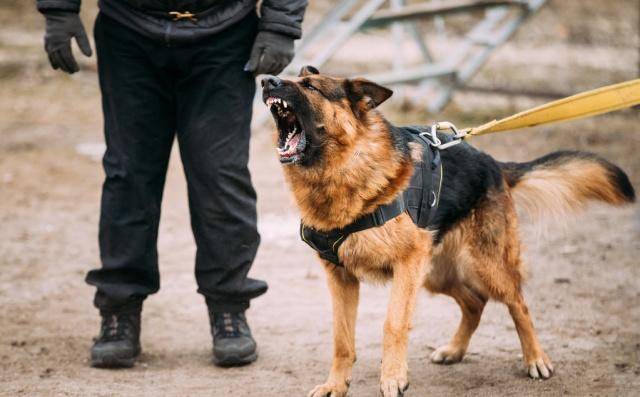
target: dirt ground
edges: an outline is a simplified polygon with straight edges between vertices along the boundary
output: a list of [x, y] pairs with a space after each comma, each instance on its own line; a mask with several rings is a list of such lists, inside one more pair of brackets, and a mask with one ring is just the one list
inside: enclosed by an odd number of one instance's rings
[[[197, 293], [193, 272], [194, 244], [189, 225], [185, 183], [177, 152], [173, 153], [166, 188], [159, 242], [162, 290], [145, 302], [142, 328], [143, 358], [130, 370], [101, 370], [88, 367], [88, 350], [100, 324], [92, 302], [93, 290], [82, 281], [87, 270], [98, 266], [97, 228], [100, 188], [103, 175], [100, 164], [101, 121], [96, 74], [90, 70], [69, 78], [48, 70], [41, 49], [41, 21], [35, 13], [27, 13], [20, 25], [7, 16], [13, 8], [26, 7], [18, 0], [0, 1], [0, 40], [0, 396], [31, 396], [300, 396], [325, 379], [331, 356], [330, 302], [322, 271], [312, 253], [297, 237], [298, 217], [265, 129], [255, 130], [250, 164], [258, 194], [262, 244], [251, 275], [269, 281], [270, 292], [253, 302], [248, 316], [259, 345], [260, 360], [247, 368], [219, 369], [210, 363], [211, 345], [204, 300]], [[525, 221], [522, 234], [528, 248], [524, 256], [532, 274], [524, 291], [543, 346], [558, 370], [550, 381], [534, 381], [525, 377], [517, 334], [504, 305], [489, 304], [462, 364], [438, 367], [427, 360], [432, 349], [448, 341], [456, 327], [460, 312], [451, 298], [421, 294], [409, 348], [410, 387], [407, 396], [445, 395], [510, 396], [639, 396], [640, 382], [640, 207], [636, 205], [620, 209], [594, 206], [562, 228], [551, 222], [543, 236]], [[616, 6], [593, 10], [601, 1], [557, 1], [546, 7], [527, 28], [531, 37], [521, 35], [498, 53], [473, 83], [492, 87], [506, 81], [518, 88], [550, 87], [570, 92], [638, 76], [638, 1], [615, 1]], [[597, 118], [473, 140], [475, 144], [501, 160], [525, 161], [555, 149], [578, 149], [596, 152], [622, 165], [636, 187], [640, 187], [640, 116], [637, 109]], [[358, 357], [350, 396], [377, 396], [383, 322], [388, 294], [387, 287], [363, 286], [357, 331]], [[448, 119], [466, 126], [543, 101], [539, 99], [462, 93], [442, 115], [428, 115], [418, 106], [385, 105], [384, 111], [393, 121], [419, 123]], [[312, 20], [327, 3], [319, 2], [309, 11]], [[85, 16], [96, 10], [86, 1]], [[548, 61], [550, 56], [564, 59], [560, 63]]]

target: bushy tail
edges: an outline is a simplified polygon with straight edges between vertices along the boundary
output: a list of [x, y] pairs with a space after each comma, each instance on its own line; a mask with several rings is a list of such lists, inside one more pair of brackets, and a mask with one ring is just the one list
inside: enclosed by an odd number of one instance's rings
[[533, 220], [551, 216], [557, 219], [584, 208], [589, 201], [599, 201], [615, 205], [620, 205], [635, 202], [635, 192], [626, 174], [617, 166], [600, 157], [590, 153], [574, 151], [558, 151], [532, 161], [524, 163], [501, 163], [503, 172], [518, 207], [522, 208]]

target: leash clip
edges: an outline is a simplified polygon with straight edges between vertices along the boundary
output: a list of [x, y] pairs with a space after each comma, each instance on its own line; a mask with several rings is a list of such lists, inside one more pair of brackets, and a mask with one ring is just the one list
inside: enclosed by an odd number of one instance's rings
[[[442, 150], [460, 143], [467, 134], [465, 131], [458, 130], [456, 126], [452, 123], [447, 121], [442, 121], [434, 124], [430, 126], [428, 131], [423, 132], [419, 135], [427, 139], [432, 146]], [[453, 132], [453, 139], [449, 142], [443, 143], [437, 136], [437, 131], [448, 131], [446, 130]]]

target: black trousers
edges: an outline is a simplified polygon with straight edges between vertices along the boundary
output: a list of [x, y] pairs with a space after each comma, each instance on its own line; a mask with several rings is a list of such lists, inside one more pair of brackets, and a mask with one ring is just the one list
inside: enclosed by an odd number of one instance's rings
[[148, 295], [159, 290], [157, 242], [162, 196], [171, 148], [176, 135], [187, 181], [191, 223], [197, 247], [195, 271], [199, 292], [204, 295], [210, 308], [216, 311], [237, 311], [247, 309], [250, 300], [266, 292], [267, 283], [247, 277], [259, 244], [256, 222], [256, 195], [252, 185], [248, 168], [251, 110], [256, 85], [252, 75], [243, 71], [257, 32], [257, 16], [252, 13], [240, 22], [208, 38], [180, 46], [172, 46], [145, 37], [103, 14], [99, 15], [95, 25], [95, 33], [107, 148], [103, 161], [106, 178], [103, 185], [99, 237], [102, 268], [88, 272], [86, 282], [97, 287], [95, 305], [102, 310], [113, 310], [139, 304]]

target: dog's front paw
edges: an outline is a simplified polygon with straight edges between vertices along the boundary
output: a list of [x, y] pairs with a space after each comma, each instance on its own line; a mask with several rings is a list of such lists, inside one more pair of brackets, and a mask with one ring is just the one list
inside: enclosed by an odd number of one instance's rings
[[465, 350], [449, 345], [445, 345], [438, 348], [431, 354], [430, 358], [433, 363], [442, 364], [453, 364], [461, 361], [465, 354]]
[[342, 397], [346, 396], [348, 390], [349, 382], [345, 381], [344, 383], [340, 384], [330, 382], [320, 385], [315, 386], [309, 393], [307, 397]]
[[534, 379], [547, 379], [551, 377], [554, 371], [554, 368], [550, 360], [544, 352], [540, 356], [527, 360], [526, 365], [527, 374]]
[[406, 376], [403, 377], [384, 379], [381, 380], [380, 386], [380, 390], [383, 397], [403, 397], [404, 393], [408, 388], [409, 384], [407, 380]]

